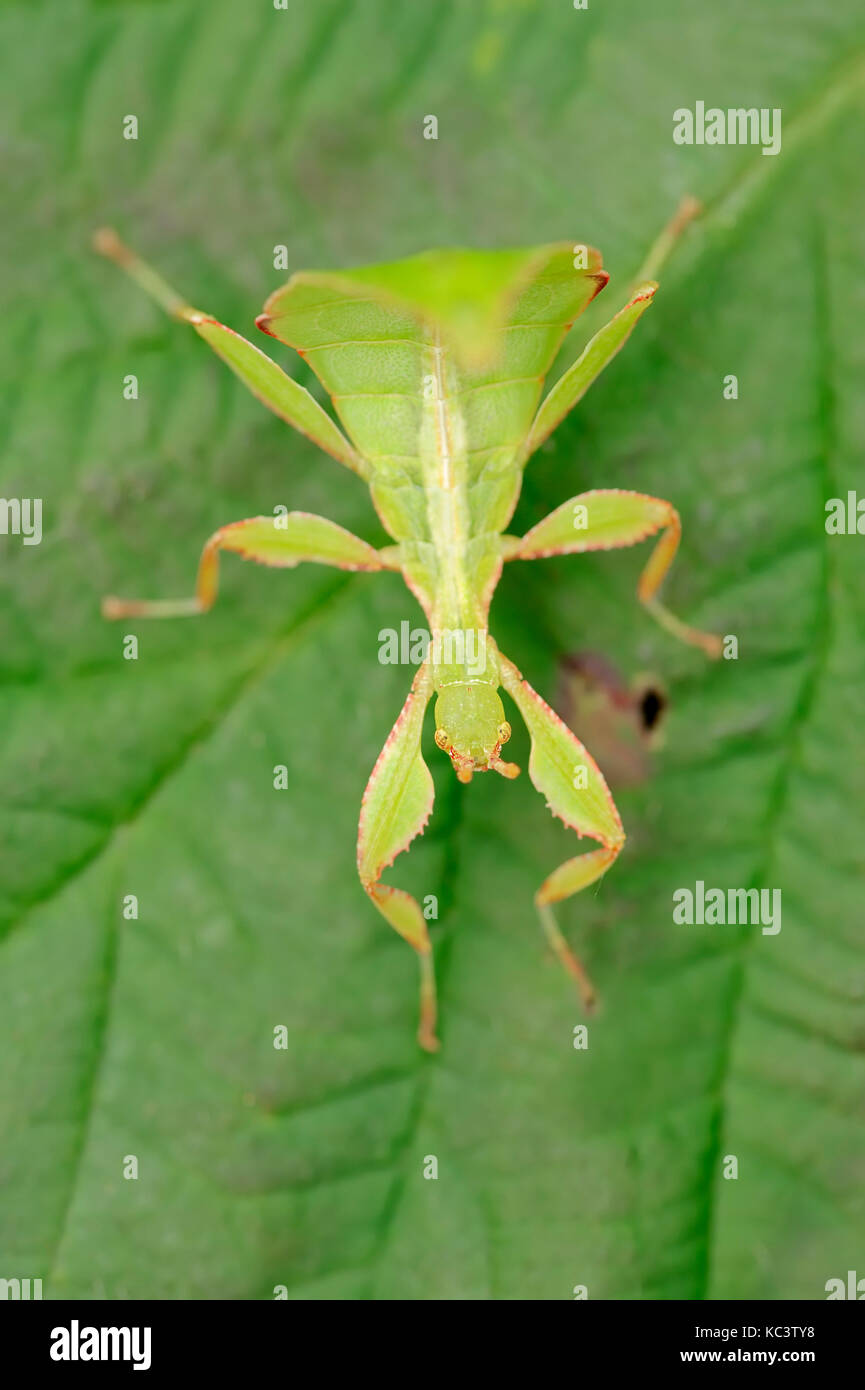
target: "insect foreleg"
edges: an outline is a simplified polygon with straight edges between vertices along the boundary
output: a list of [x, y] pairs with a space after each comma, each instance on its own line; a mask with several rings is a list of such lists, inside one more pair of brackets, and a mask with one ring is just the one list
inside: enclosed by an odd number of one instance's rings
[[435, 1034], [436, 998], [432, 954], [425, 918], [417, 901], [408, 893], [380, 882], [384, 871], [424, 828], [433, 808], [434, 784], [421, 752], [421, 737], [424, 714], [432, 691], [431, 667], [428, 661], [420, 667], [403, 708], [377, 760], [363, 796], [358, 833], [357, 864], [362, 885], [384, 918], [417, 951], [421, 972], [418, 1042], [428, 1051], [436, 1051], [439, 1045]]
[[594, 991], [585, 970], [564, 939], [553, 914], [551, 903], [562, 901], [599, 879], [614, 862], [625, 840], [620, 818], [602, 773], [586, 749], [528, 683], [513, 664], [500, 654], [499, 658], [503, 684], [521, 712], [532, 740], [528, 774], [536, 788], [544, 795], [550, 810], [581, 837], [586, 835], [599, 842], [600, 848], [564, 861], [543, 882], [534, 897], [543, 929], [555, 954], [574, 979], [587, 1009], [594, 1004]]

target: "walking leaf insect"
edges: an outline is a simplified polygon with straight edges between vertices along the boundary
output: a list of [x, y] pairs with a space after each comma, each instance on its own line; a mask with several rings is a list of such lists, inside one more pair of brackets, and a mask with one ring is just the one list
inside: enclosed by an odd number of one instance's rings
[[[619, 351], [656, 292], [654, 279], [640, 282], [626, 304], [592, 339], [539, 405], [543, 383], [567, 331], [609, 280], [596, 250], [567, 242], [519, 250], [440, 250], [373, 267], [297, 273], [269, 298], [256, 326], [300, 352], [326, 388], [345, 433], [307, 391], [257, 348], [209, 315], [192, 308], [106, 228], [95, 235], [95, 248], [125, 269], [172, 316], [191, 325], [262, 402], [364, 480], [392, 544], [378, 550], [326, 518], [299, 511], [238, 521], [219, 528], [204, 545], [194, 598], [149, 601], [105, 598], [102, 612], [111, 619], [204, 614], [216, 599], [219, 553], [228, 550], [268, 566], [291, 567], [308, 560], [349, 570], [398, 570], [421, 605], [432, 633], [473, 633], [479, 645], [469, 665], [464, 651], [433, 642], [368, 781], [360, 812], [357, 860], [361, 884], [383, 917], [417, 952], [421, 973], [418, 1041], [427, 1051], [438, 1048], [432, 949], [419, 903], [408, 893], [382, 882], [383, 872], [425, 827], [433, 804], [433, 782], [420, 749], [426, 705], [435, 694], [436, 743], [450, 759], [461, 783], [488, 769], [512, 779], [520, 770], [501, 756], [511, 732], [499, 692], [503, 686], [527, 725], [531, 740], [529, 775], [555, 816], [599, 847], [563, 862], [542, 882], [535, 899], [547, 941], [591, 1007], [593, 987], [556, 923], [551, 906], [595, 882], [609, 869], [625, 842], [622, 824], [604, 778], [589, 753], [501, 651], [487, 631], [487, 612], [504, 563], [630, 545], [662, 533], [637, 585], [639, 599], [670, 632], [717, 657], [720, 639], [686, 626], [661, 605], [656, 594], [680, 543], [680, 518], [670, 502], [622, 489], [595, 489], [569, 499], [521, 537], [504, 533], [518, 500], [525, 463]], [[691, 199], [659, 240], [646, 266], [655, 270], [694, 207]]]

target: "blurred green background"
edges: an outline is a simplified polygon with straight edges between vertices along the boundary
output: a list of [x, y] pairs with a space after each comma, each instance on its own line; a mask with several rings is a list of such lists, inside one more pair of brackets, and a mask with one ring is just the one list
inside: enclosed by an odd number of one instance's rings
[[[569, 1299], [581, 1283], [595, 1299], [823, 1298], [825, 1281], [865, 1267], [862, 687], [865, 668], [861, 537], [827, 537], [823, 502], [861, 484], [865, 425], [865, 200], [862, 182], [865, 20], [856, 0], [819, 8], [812, 0], [591, 0], [585, 12], [562, 0], [317, 3], [38, 1], [0, 4], [2, 159], [0, 406], [4, 496], [44, 498], [43, 544], [0, 536], [3, 863], [0, 896], [0, 1277], [42, 1277], [47, 1297], [271, 1298], [280, 1284], [296, 1299]], [[666, 595], [682, 617], [739, 638], [739, 659], [711, 665], [655, 628], [632, 597], [645, 549], [512, 567], [494, 599], [492, 631], [537, 688], [552, 697], [563, 654], [589, 650], [669, 691], [664, 741], [643, 781], [616, 792], [630, 841], [611, 875], [560, 913], [604, 997], [585, 1053], [571, 1046], [580, 1011], [537, 931], [531, 893], [575, 843], [523, 777], [459, 786], [427, 733], [437, 812], [394, 879], [440, 901], [435, 934], [444, 1049], [432, 1060], [415, 1049], [416, 961], [361, 895], [353, 862], [359, 798], [412, 674], [377, 662], [379, 629], [422, 616], [397, 576], [344, 576], [313, 566], [279, 574], [226, 559], [222, 598], [204, 621], [116, 627], [98, 617], [102, 594], [188, 594], [202, 542], [218, 524], [284, 505], [321, 512], [378, 544], [384, 539], [362, 484], [260, 407], [194, 335], [169, 322], [88, 246], [93, 228], [110, 222], [195, 303], [255, 338], [252, 320], [275, 285], [274, 245], [299, 269], [390, 259], [436, 245], [510, 246], [571, 237], [598, 245], [614, 278], [596, 310], [605, 316], [685, 191], [708, 208], [665, 272], [656, 304], [599, 385], [529, 466], [514, 530], [587, 486], [626, 486], [670, 497], [682, 512], [686, 537]], [[672, 892], [695, 883], [782, 888], [783, 931], [672, 925]], [[672, 111], [695, 104], [782, 108], [783, 152], [673, 145]], [[307, 386], [311, 374], [287, 348], [272, 353]], [[123, 632], [138, 633], [139, 660], [122, 660]], [[290, 790], [273, 791], [273, 765], [288, 765]], [[138, 141], [121, 138], [124, 115], [139, 117]], [[424, 115], [438, 115], [439, 140], [422, 139]], [[138, 920], [121, 917], [124, 895], [139, 896]], [[126, 374], [139, 376], [140, 399], [123, 400]], [[422, 1179], [424, 1155], [438, 1157], [439, 1180]], [[733, 373], [740, 398], [723, 400], [723, 376]], [[723, 1179], [725, 1155], [738, 1157], [738, 1180]]]

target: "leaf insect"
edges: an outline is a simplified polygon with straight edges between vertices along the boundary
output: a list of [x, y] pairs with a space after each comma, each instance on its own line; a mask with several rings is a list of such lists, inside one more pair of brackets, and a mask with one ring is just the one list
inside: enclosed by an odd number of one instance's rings
[[680, 543], [680, 515], [666, 500], [621, 489], [594, 489], [568, 499], [521, 537], [505, 533], [520, 493], [523, 467], [622, 347], [658, 289], [651, 277], [697, 206], [687, 199], [651, 251], [642, 276], [624, 307], [595, 334], [541, 402], [542, 386], [567, 331], [609, 280], [597, 250], [562, 242], [517, 250], [438, 250], [367, 268], [298, 272], [268, 299], [256, 326], [299, 352], [330, 395], [341, 429], [315, 398], [248, 340], [186, 302], [106, 228], [94, 235], [95, 248], [129, 273], [171, 316], [193, 327], [261, 402], [368, 483], [374, 508], [394, 543], [379, 550], [324, 517], [298, 511], [237, 521], [219, 528], [204, 544], [194, 596], [177, 600], [104, 599], [103, 614], [111, 619], [195, 615], [208, 611], [216, 598], [220, 552], [230, 551], [269, 567], [293, 567], [305, 560], [351, 571], [398, 570], [422, 607], [432, 634], [471, 634], [472, 660], [457, 645], [433, 641], [367, 783], [360, 810], [357, 862], [361, 884], [382, 916], [416, 951], [420, 966], [419, 1044], [430, 1052], [437, 1048], [435, 978], [426, 921], [413, 895], [382, 882], [383, 873], [424, 829], [433, 806], [433, 782], [420, 748], [425, 709], [435, 695], [436, 742], [463, 783], [487, 769], [512, 779], [520, 770], [501, 756], [511, 734], [499, 690], [507, 692], [527, 725], [531, 741], [529, 776], [555, 816], [598, 847], [562, 862], [543, 882], [534, 897], [548, 944], [575, 982], [587, 1009], [594, 1003], [594, 988], [557, 924], [551, 908], [605, 875], [624, 846], [624, 828], [604, 778], [592, 757], [488, 635], [487, 612], [504, 563], [629, 546], [661, 533], [638, 584], [638, 598], [667, 631], [717, 657], [721, 639], [683, 624], [656, 597]]

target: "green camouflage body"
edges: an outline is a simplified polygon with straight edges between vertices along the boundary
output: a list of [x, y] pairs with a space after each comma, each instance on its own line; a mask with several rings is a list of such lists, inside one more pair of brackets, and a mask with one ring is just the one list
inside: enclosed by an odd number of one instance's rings
[[[538, 408], [544, 379], [571, 324], [608, 280], [597, 251], [560, 243], [526, 250], [484, 252], [455, 250], [429, 252], [392, 264], [334, 272], [301, 272], [269, 299], [258, 324], [303, 355], [331, 397], [339, 419], [359, 455], [380, 520], [399, 547], [400, 563], [406, 582], [423, 607], [432, 633], [470, 633], [485, 648], [489, 605], [501, 571], [501, 535], [512, 516], [519, 494], [529, 432]], [[473, 661], [444, 638], [438, 652], [433, 646], [433, 679], [436, 690], [455, 683], [500, 684], [494, 644]]]

